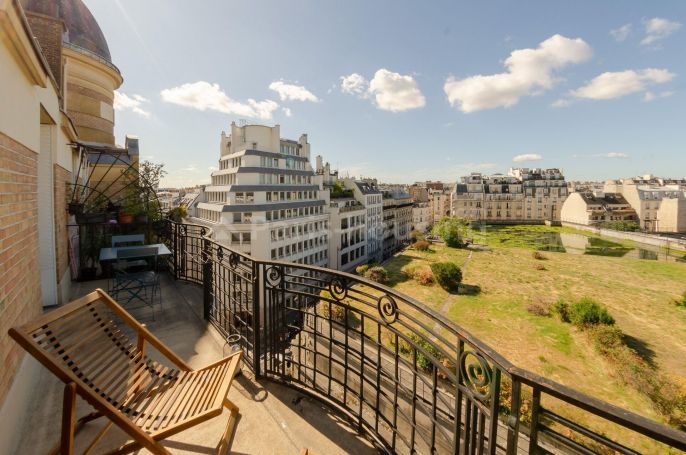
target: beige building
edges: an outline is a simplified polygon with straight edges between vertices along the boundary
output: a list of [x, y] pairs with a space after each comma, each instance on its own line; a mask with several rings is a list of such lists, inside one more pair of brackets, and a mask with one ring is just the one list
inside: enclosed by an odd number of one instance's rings
[[650, 175], [641, 177], [616, 180], [610, 180], [605, 183], [605, 191], [622, 194], [638, 214], [641, 228], [649, 232], [663, 232], [667, 233], [686, 232], [686, 179], [667, 179], [654, 177]]
[[631, 221], [638, 222], [638, 216], [636, 212], [622, 195], [617, 193], [607, 193], [600, 191], [591, 192], [589, 191], [571, 193], [565, 201], [561, 211], [561, 221], [564, 223], [570, 223], [591, 226], [601, 226], [604, 222], [619, 221]]
[[412, 210], [412, 229], [420, 231], [425, 232], [432, 226], [433, 222], [433, 218], [432, 214], [431, 209], [428, 202], [422, 203], [414, 203]]
[[220, 142], [220, 156], [218, 170], [211, 173], [212, 184], [204, 188], [203, 201], [198, 203], [194, 213], [199, 222], [209, 225], [214, 231], [215, 239], [260, 260], [278, 259], [313, 265], [328, 266], [328, 215], [329, 201], [328, 192], [315, 182], [315, 174], [310, 163], [310, 145], [304, 133], [297, 141], [280, 138], [280, 126], [249, 125], [239, 126], [232, 122], [229, 136], [222, 132]]
[[567, 197], [568, 191], [564, 177], [559, 169], [519, 168], [511, 169], [508, 175], [496, 174], [490, 176], [474, 173], [461, 179], [455, 186], [451, 194], [451, 215], [477, 222], [513, 223], [528, 222], [559, 221], [562, 205]]

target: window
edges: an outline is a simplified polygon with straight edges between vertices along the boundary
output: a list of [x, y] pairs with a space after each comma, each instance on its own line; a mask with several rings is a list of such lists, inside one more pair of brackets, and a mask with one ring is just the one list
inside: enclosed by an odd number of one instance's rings
[[238, 233], [231, 233], [231, 243], [234, 244], [240, 244], [240, 234]]
[[251, 223], [252, 219], [252, 213], [250, 212], [244, 212], [243, 215], [243, 222], [246, 223]]
[[251, 242], [251, 233], [247, 232], [249, 233], [243, 233], [242, 236], [242, 243], [245, 244], [250, 244]]
[[244, 193], [240, 192], [237, 192], [235, 195], [235, 200], [237, 204], [240, 204], [245, 202]]
[[234, 212], [233, 215], [233, 222], [236, 223], [240, 223], [241, 221], [241, 212]]
[[249, 193], [245, 193], [245, 200], [247, 203], [251, 203], [254, 202], [254, 193], [252, 192], [247, 192]]

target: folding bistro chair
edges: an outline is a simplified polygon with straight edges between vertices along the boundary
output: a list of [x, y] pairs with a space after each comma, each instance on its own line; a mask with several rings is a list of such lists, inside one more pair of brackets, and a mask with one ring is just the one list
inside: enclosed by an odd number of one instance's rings
[[[135, 234], [133, 235], [120, 235], [112, 236], [111, 241], [111, 246], [114, 248], [132, 246], [143, 246], [145, 243], [145, 234]], [[125, 268], [131, 271], [137, 268], [145, 268], [148, 262], [144, 259], [132, 259], [123, 264]], [[114, 267], [120, 267], [123, 265], [118, 263]]]
[[[10, 329], [9, 334], [28, 352], [65, 383], [62, 418], [61, 442], [51, 453], [73, 454], [75, 434], [88, 422], [104, 416], [109, 422], [87, 448], [86, 453], [90, 452], [112, 426], [116, 425], [133, 439], [110, 454], [125, 454], [144, 447], [155, 454], [170, 454], [159, 441], [221, 414], [224, 407], [230, 410], [229, 421], [217, 447], [217, 454], [226, 454], [239, 409], [227, 397], [242, 355], [240, 351], [202, 368], [194, 370], [112, 299], [107, 293], [99, 289], [22, 326]], [[75, 422], [75, 401], [78, 394], [96, 410]], [[165, 361], [158, 362], [147, 355], [148, 344], [164, 356]], [[133, 331], [134, 341], [126, 336]]]
[[[120, 303], [125, 304], [138, 299], [152, 308], [154, 317], [154, 305], [156, 299], [161, 305], [161, 291], [160, 280], [157, 270], [157, 260], [158, 248], [154, 246], [143, 246], [139, 247], [131, 247], [117, 250], [117, 262], [114, 268], [114, 276], [110, 284], [110, 291], [113, 297]], [[130, 260], [142, 260], [146, 265], [147, 270], [140, 270], [137, 266], [132, 272], [127, 266]]]

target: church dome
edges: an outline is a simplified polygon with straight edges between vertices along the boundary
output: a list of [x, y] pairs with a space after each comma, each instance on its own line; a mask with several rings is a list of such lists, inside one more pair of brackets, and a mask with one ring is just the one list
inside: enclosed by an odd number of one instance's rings
[[93, 15], [81, 0], [22, 0], [23, 7], [27, 11], [45, 15], [63, 20], [66, 30], [62, 41], [86, 50], [111, 63], [111, 57], [107, 43], [103, 33]]

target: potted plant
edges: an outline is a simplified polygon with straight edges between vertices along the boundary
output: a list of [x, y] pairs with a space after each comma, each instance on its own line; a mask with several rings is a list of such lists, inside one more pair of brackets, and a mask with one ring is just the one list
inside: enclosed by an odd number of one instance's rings
[[187, 206], [183, 204], [170, 210], [167, 214], [168, 218], [176, 222], [180, 222], [188, 216]]

